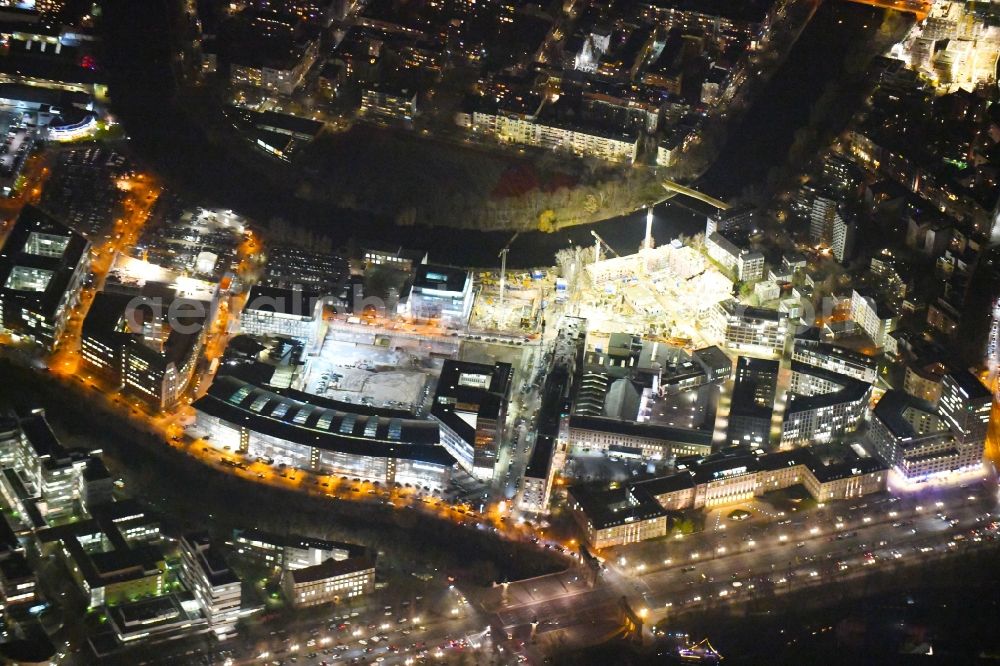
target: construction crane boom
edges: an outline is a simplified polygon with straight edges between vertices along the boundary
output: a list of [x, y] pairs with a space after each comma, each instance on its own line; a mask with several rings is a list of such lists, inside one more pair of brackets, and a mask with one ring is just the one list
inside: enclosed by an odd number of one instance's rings
[[501, 260], [499, 306], [500, 316], [503, 317], [503, 311], [505, 291], [506, 281], [506, 261], [510, 246], [519, 235], [519, 232], [515, 232], [508, 242], [500, 251], [498, 256]]
[[616, 251], [599, 235], [595, 231], [591, 230], [590, 232], [597, 242], [605, 247], [616, 257], [622, 256]]

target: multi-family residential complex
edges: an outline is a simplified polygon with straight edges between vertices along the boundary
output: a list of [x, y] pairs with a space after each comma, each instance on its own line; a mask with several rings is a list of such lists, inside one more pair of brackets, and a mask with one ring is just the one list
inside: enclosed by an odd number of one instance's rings
[[794, 361], [856, 379], [870, 384], [876, 381], [878, 373], [878, 364], [876, 358], [861, 354], [846, 348], [823, 342], [803, 336], [797, 336], [794, 341], [791, 358]]
[[548, 149], [560, 149], [577, 155], [630, 164], [636, 159], [638, 137], [624, 132], [603, 131], [596, 128], [557, 124], [538, 120], [535, 116], [497, 110], [477, 111], [471, 113], [471, 129], [475, 132], [495, 138], [498, 142], [530, 146]]
[[887, 305], [877, 297], [867, 292], [854, 289], [852, 293], [850, 304], [850, 318], [864, 331], [877, 347], [885, 347], [887, 335], [894, 330], [898, 321], [898, 315]]
[[763, 279], [765, 272], [765, 259], [763, 253], [739, 246], [731, 240], [719, 232], [714, 232], [705, 238], [705, 245], [708, 256], [733, 273], [738, 280], [752, 282]]
[[725, 346], [735, 352], [768, 356], [779, 356], [783, 354], [790, 331], [790, 325], [786, 314], [775, 310], [742, 305], [732, 299], [718, 304], [716, 316], [719, 320], [719, 326], [722, 330]]
[[872, 385], [849, 376], [842, 375], [802, 363], [793, 361], [791, 388], [783, 419], [780, 441], [782, 447], [826, 442], [836, 437], [855, 431], [864, 421], [872, 391]]

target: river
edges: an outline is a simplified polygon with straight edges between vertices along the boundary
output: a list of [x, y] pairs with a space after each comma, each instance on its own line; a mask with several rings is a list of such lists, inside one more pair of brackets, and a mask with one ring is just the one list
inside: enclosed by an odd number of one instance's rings
[[[229, 158], [179, 106], [171, 65], [169, 5], [176, 0], [143, 0], [139, 2], [105, 3], [104, 35], [113, 111], [127, 129], [133, 153], [165, 178], [169, 186], [199, 202], [231, 208], [263, 221], [276, 216], [321, 232], [338, 240], [350, 238], [391, 240], [404, 245], [429, 249], [433, 261], [476, 266], [496, 266], [498, 251], [511, 240], [511, 232], [482, 232], [445, 228], [399, 228], [366, 214], [303, 202], [290, 192], [262, 182], [249, 166]], [[719, 198], [729, 198], [745, 188], [762, 183], [769, 169], [783, 161], [797, 129], [808, 122], [810, 109], [822, 93], [826, 82], [843, 73], [843, 54], [853, 40], [863, 38], [861, 23], [876, 14], [876, 10], [835, 0], [826, 0], [754, 107], [743, 118], [717, 160], [697, 185]], [[573, 244], [592, 245], [591, 228], [620, 253], [634, 252], [643, 238], [646, 217], [642, 212], [552, 234], [521, 233], [511, 246], [508, 265], [516, 267], [552, 264], [555, 251]], [[653, 237], [659, 243], [704, 229], [704, 215], [669, 202], [654, 209]]]

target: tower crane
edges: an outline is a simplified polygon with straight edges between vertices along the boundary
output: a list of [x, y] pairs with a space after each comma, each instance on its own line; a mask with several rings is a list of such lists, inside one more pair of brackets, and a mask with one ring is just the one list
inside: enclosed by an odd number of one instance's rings
[[499, 289], [500, 293], [499, 298], [499, 309], [502, 317], [503, 316], [504, 296], [506, 281], [506, 262], [510, 246], [519, 235], [519, 232], [515, 232], [508, 242], [500, 251], [498, 256], [501, 260], [500, 283]]

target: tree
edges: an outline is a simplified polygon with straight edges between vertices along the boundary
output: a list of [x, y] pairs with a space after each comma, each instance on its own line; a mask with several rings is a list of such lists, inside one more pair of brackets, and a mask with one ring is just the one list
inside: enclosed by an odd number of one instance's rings
[[556, 231], [555, 224], [557, 219], [555, 212], [551, 209], [547, 209], [542, 211], [538, 218], [538, 230], [547, 233], [549, 233]]

